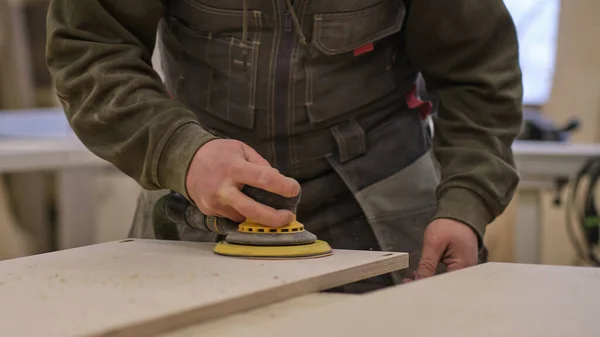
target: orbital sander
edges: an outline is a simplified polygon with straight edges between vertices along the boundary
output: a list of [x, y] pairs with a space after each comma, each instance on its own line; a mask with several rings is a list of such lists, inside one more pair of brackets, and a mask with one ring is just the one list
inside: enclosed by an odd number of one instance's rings
[[[273, 228], [248, 219], [240, 224], [229, 219], [205, 215], [193, 204], [180, 194], [172, 192], [157, 200], [153, 210], [153, 225], [156, 238], [164, 240], [183, 240], [187, 233], [199, 230], [218, 234], [218, 241], [213, 250], [216, 254], [236, 257], [270, 259], [285, 259], [312, 258], [326, 256], [332, 254], [332, 249], [328, 243], [318, 239], [315, 235], [304, 228], [303, 224], [295, 220], [283, 227]], [[261, 189], [246, 185], [242, 190], [243, 193], [258, 202], [278, 210], [284, 209], [291, 211], [295, 216], [301, 193], [290, 199]]]

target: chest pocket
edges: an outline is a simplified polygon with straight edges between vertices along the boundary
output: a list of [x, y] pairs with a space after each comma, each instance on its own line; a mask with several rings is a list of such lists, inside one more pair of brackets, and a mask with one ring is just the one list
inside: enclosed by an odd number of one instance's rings
[[170, 2], [165, 21], [172, 40], [165, 45], [173, 47], [176, 57], [179, 76], [176, 82], [176, 92], [179, 99], [199, 113], [201, 119], [204, 112], [246, 129], [253, 129], [255, 121], [255, 108], [257, 73], [262, 27], [262, 13], [257, 10], [247, 9], [247, 37], [244, 41], [242, 32], [244, 11], [240, 9], [228, 9], [211, 7], [198, 0], [181, 0]]
[[386, 0], [368, 8], [360, 10], [340, 13], [313, 14], [313, 30], [311, 48], [312, 57], [305, 65], [307, 84], [306, 107], [309, 118], [312, 123], [320, 123], [359, 108], [388, 94], [395, 89], [395, 80], [392, 69], [393, 57], [393, 35], [400, 31], [404, 22], [405, 10], [403, 3], [397, 0]]

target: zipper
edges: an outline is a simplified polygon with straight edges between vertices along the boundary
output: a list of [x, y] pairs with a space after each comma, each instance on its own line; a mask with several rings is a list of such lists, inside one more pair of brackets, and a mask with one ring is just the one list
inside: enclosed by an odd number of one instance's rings
[[292, 31], [292, 26], [291, 15], [288, 10], [284, 0], [280, 0], [281, 8], [285, 9], [283, 21], [281, 27], [282, 32], [279, 43], [279, 48], [276, 60], [274, 102], [274, 129], [275, 137], [274, 141], [275, 153], [275, 165], [280, 172], [285, 175], [291, 175], [291, 158], [289, 146], [289, 138], [288, 123], [289, 125], [288, 96], [290, 87], [289, 83], [293, 48], [294, 44], [294, 35]]

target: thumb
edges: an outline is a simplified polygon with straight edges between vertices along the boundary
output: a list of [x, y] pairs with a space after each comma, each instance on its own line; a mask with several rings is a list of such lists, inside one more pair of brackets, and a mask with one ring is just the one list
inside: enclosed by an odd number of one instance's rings
[[435, 275], [436, 270], [446, 246], [441, 241], [435, 240], [429, 240], [425, 239], [421, 257], [419, 261], [418, 267], [415, 273], [415, 278], [418, 279], [429, 277]]

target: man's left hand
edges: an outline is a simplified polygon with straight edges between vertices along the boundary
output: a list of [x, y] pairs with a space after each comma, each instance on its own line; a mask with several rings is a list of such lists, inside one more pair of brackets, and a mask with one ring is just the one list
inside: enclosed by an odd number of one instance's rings
[[[476, 233], [468, 226], [458, 221], [450, 219], [436, 219], [429, 224], [425, 231], [423, 248], [421, 258], [417, 269], [414, 275], [414, 279], [417, 280], [435, 275], [437, 267], [440, 262], [446, 264], [448, 272], [476, 265], [478, 261], [478, 239]], [[409, 279], [404, 282], [413, 281]]]

